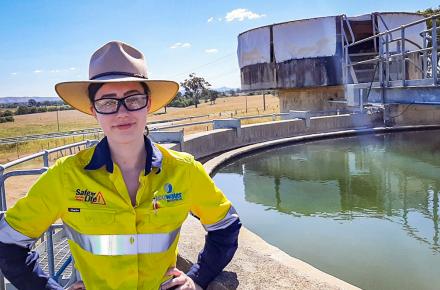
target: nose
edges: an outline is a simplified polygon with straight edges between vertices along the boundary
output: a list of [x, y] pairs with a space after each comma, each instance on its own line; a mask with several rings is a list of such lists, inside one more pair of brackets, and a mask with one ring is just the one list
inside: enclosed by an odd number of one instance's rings
[[119, 110], [116, 112], [116, 116], [123, 115], [127, 115], [129, 112], [124, 105], [125, 104], [120, 104]]

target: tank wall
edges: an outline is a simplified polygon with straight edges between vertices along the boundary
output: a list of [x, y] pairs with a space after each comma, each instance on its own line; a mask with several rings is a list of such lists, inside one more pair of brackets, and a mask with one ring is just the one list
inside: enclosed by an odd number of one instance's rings
[[401, 104], [403, 105], [389, 105], [387, 110], [388, 116], [391, 120], [394, 125], [415, 125], [440, 124], [440, 106], [414, 105]]
[[278, 90], [278, 94], [280, 103], [280, 112], [289, 112], [289, 110], [305, 110], [316, 111], [339, 110], [346, 109], [346, 105], [338, 103], [331, 103], [330, 100], [337, 101], [345, 101], [344, 94], [344, 90], [343, 86], [333, 86], [329, 87], [322, 87], [312, 88], [294, 89]]

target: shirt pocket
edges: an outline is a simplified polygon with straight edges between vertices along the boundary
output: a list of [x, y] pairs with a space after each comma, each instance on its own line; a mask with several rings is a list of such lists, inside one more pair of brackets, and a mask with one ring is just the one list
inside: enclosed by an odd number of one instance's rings
[[178, 205], [163, 207], [161, 207], [156, 210], [151, 210], [149, 220], [151, 225], [155, 227], [158, 231], [166, 231], [173, 230], [181, 226], [187, 217], [189, 212], [189, 208], [187, 204]]

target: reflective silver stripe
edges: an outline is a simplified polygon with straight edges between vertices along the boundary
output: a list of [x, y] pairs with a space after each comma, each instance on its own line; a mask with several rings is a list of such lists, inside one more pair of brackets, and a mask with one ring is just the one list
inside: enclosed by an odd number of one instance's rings
[[66, 224], [63, 224], [68, 237], [83, 249], [96, 255], [131, 255], [151, 253], [158, 253], [167, 251], [175, 240], [180, 231], [180, 227], [169, 233], [147, 234], [119, 235], [92, 235], [82, 234], [73, 229]]
[[37, 240], [38, 239], [31, 238], [18, 232], [7, 223], [4, 217], [2, 217], [0, 221], [0, 242], [8, 244], [14, 244], [27, 248], [31, 248]]
[[203, 227], [204, 227], [206, 231], [213, 231], [226, 228], [227, 227], [237, 220], [239, 217], [234, 207], [232, 205], [224, 218], [218, 222], [213, 224], [204, 224]]

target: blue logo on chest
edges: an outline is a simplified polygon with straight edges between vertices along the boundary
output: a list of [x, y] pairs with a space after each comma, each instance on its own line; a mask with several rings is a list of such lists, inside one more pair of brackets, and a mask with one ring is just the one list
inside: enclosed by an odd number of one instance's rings
[[168, 202], [178, 201], [183, 199], [182, 194], [181, 192], [173, 192], [173, 187], [170, 183], [166, 183], [164, 186], [164, 191], [167, 193], [164, 195], [160, 195], [156, 196], [157, 201], [161, 200], [165, 200]]

